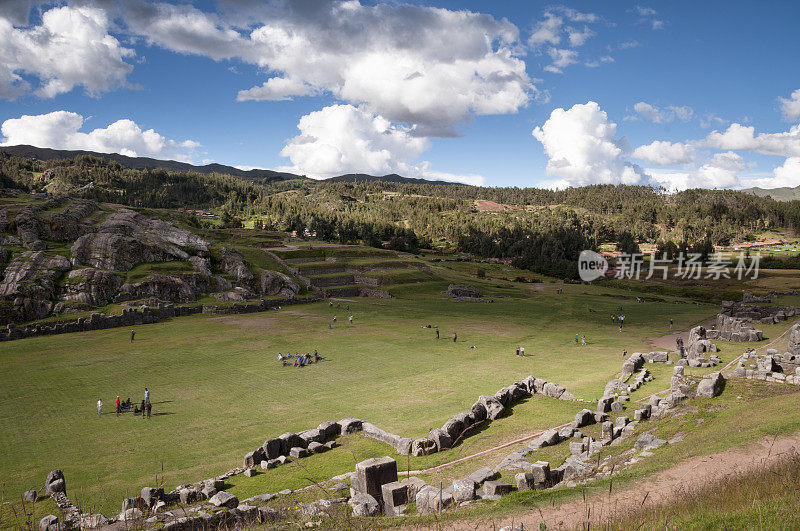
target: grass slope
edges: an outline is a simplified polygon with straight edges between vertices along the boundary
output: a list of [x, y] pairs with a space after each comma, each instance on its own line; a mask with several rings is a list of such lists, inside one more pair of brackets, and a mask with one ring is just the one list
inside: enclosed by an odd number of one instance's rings
[[[448, 281], [398, 286], [395, 300], [357, 300], [349, 302], [356, 324], [347, 326], [345, 312], [321, 303], [260, 314], [225, 317], [197, 316], [137, 327], [136, 343], [130, 344], [128, 331], [119, 329], [38, 338], [0, 344], [0, 448], [0, 474], [10, 499], [42, 483], [50, 469], [63, 469], [70, 492], [110, 515], [119, 510], [120, 498], [156, 481], [163, 471], [168, 487], [209, 477], [239, 464], [244, 453], [279, 433], [313, 427], [323, 421], [355, 415], [403, 436], [420, 436], [471, 405], [480, 394], [487, 394], [531, 374], [561, 383], [580, 398], [597, 398], [607, 380], [619, 370], [621, 350], [649, 349], [642, 338], [668, 332], [668, 317], [674, 318], [677, 327], [685, 327], [714, 312], [716, 307], [667, 303], [635, 304], [621, 292], [610, 298], [601, 287], [564, 286], [564, 294], [556, 295], [556, 284], [521, 285], [495, 278], [495, 269], [478, 285], [495, 303], [463, 303], [441, 297], [449, 281], [467, 282], [465, 265], [456, 272], [437, 266], [437, 272], [450, 274]], [[532, 401], [502, 423], [497, 423], [466, 445], [491, 436], [484, 444], [570, 419], [578, 405]], [[151, 420], [111, 414], [114, 395], [141, 400], [144, 386], [150, 387], [154, 416]], [[316, 349], [329, 359], [301, 370], [277, 365], [277, 352], [302, 353]], [[627, 309], [626, 329], [620, 334], [607, 317], [622, 303]], [[572, 338], [577, 331], [587, 335], [589, 345], [575, 348]], [[105, 402], [105, 415], [98, 419], [94, 406], [99, 397]], [[439, 325], [443, 339], [437, 342], [426, 324]], [[457, 449], [430, 459], [444, 461], [458, 457]], [[526, 345], [527, 358], [512, 356], [517, 344]], [[331, 330], [327, 327], [337, 312], [340, 322]], [[460, 335], [457, 344], [447, 339], [454, 330]], [[352, 457], [342, 463], [352, 469]]]

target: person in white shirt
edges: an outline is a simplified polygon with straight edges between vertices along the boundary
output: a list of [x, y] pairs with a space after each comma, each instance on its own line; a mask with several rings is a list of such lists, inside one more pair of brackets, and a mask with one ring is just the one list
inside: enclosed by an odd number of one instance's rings
[[100, 417], [102, 414], [102, 406], [103, 404], [101, 399], [100, 398], [97, 402], [97, 406], [98, 416]]

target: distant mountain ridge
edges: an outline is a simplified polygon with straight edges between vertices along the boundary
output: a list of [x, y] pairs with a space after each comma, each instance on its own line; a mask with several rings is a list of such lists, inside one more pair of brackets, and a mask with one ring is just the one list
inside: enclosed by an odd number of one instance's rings
[[0, 153], [6, 153], [10, 155], [25, 158], [32, 158], [45, 161], [61, 159], [69, 159], [81, 155], [88, 155], [116, 162], [126, 168], [141, 170], [148, 169], [163, 169], [169, 171], [189, 171], [206, 174], [215, 173], [227, 174], [246, 179], [275, 181], [306, 178], [294, 174], [261, 169], [243, 170], [230, 166], [215, 163], [202, 166], [197, 166], [187, 163], [170, 160], [162, 160], [144, 157], [131, 157], [115, 153], [103, 153], [79, 150], [57, 150], [26, 145], [17, 145], [13, 146], [0, 146]]
[[[0, 152], [13, 156], [36, 159], [45, 161], [63, 159], [69, 159], [82, 155], [88, 155], [116, 162], [126, 168], [139, 170], [150, 169], [162, 169], [168, 171], [178, 172], [182, 171], [206, 174], [214, 173], [225, 174], [250, 180], [281, 181], [295, 179], [308, 179], [307, 177], [285, 172], [263, 169], [244, 170], [234, 167], [216, 163], [200, 166], [172, 160], [163, 160], [144, 157], [131, 157], [115, 153], [103, 153], [79, 150], [58, 150], [27, 145], [16, 145], [14, 146], [0, 146]], [[402, 183], [435, 184], [445, 185], [452, 184], [461, 184], [442, 181], [430, 181], [423, 179], [405, 177], [395, 174], [380, 176], [374, 176], [366, 174], [346, 174], [326, 179], [330, 182], [355, 182], [376, 181]]]
[[347, 174], [324, 179], [328, 182], [346, 182], [350, 183], [357, 182], [370, 182], [375, 181], [399, 183], [422, 184], [453, 185], [453, 184], [462, 185], [464, 183], [456, 183], [440, 180], [436, 181], [417, 178], [404, 177], [394, 173], [381, 176], [374, 176], [366, 174]]
[[741, 190], [744, 192], [751, 193], [760, 197], [771, 197], [777, 201], [785, 201], [800, 200], [800, 186], [792, 188], [788, 187], [784, 187], [772, 189], [767, 189], [755, 187]]

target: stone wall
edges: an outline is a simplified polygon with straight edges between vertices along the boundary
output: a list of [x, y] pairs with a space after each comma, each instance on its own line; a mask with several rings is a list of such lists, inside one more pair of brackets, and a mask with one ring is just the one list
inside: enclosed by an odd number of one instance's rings
[[767, 324], [778, 323], [796, 315], [800, 315], [800, 306], [758, 306], [751, 304], [738, 303], [733, 301], [723, 301], [721, 315], [737, 318], [747, 322], [757, 322]]
[[715, 340], [736, 341], [740, 342], [749, 341], [761, 341], [763, 337], [762, 331], [757, 329], [747, 324], [744, 319], [720, 313], [717, 317], [714, 327], [710, 330], [706, 330], [706, 338], [709, 340]]
[[377, 287], [383, 283], [383, 279], [378, 277], [370, 277], [359, 275], [355, 275], [354, 278], [356, 284], [363, 286], [368, 286]]
[[373, 298], [389, 299], [394, 298], [388, 291], [363, 287], [359, 287], [359, 296]]
[[743, 295], [742, 302], [746, 304], [759, 303], [770, 303], [771, 301], [770, 296], [756, 296], [748, 292], [744, 292]]
[[717, 365], [720, 361], [715, 354], [718, 350], [712, 341], [708, 339], [708, 332], [706, 328], [702, 326], [698, 326], [691, 329], [689, 335], [689, 339], [686, 346], [686, 353], [687, 359], [678, 360], [680, 364], [685, 364], [694, 367], [708, 367]]

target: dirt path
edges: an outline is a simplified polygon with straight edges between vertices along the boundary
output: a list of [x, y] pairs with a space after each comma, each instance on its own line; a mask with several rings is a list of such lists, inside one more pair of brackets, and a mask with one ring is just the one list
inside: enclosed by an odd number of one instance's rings
[[800, 447], [800, 432], [791, 436], [763, 438], [748, 445], [701, 457], [690, 458], [662, 471], [636, 481], [619, 490], [590, 495], [586, 500], [580, 499], [569, 501], [557, 506], [544, 505], [513, 516], [485, 518], [448, 523], [440, 528], [445, 529], [469, 530], [478, 529], [498, 529], [503, 526], [524, 524], [524, 529], [539, 529], [541, 524], [546, 525], [547, 529], [565, 529], [586, 528], [587, 514], [591, 515], [591, 525], [595, 526], [604, 519], [643, 507], [650, 507], [669, 502], [681, 494], [681, 490], [689, 483], [693, 488], [709, 485], [727, 475], [734, 475], [771, 464]]

